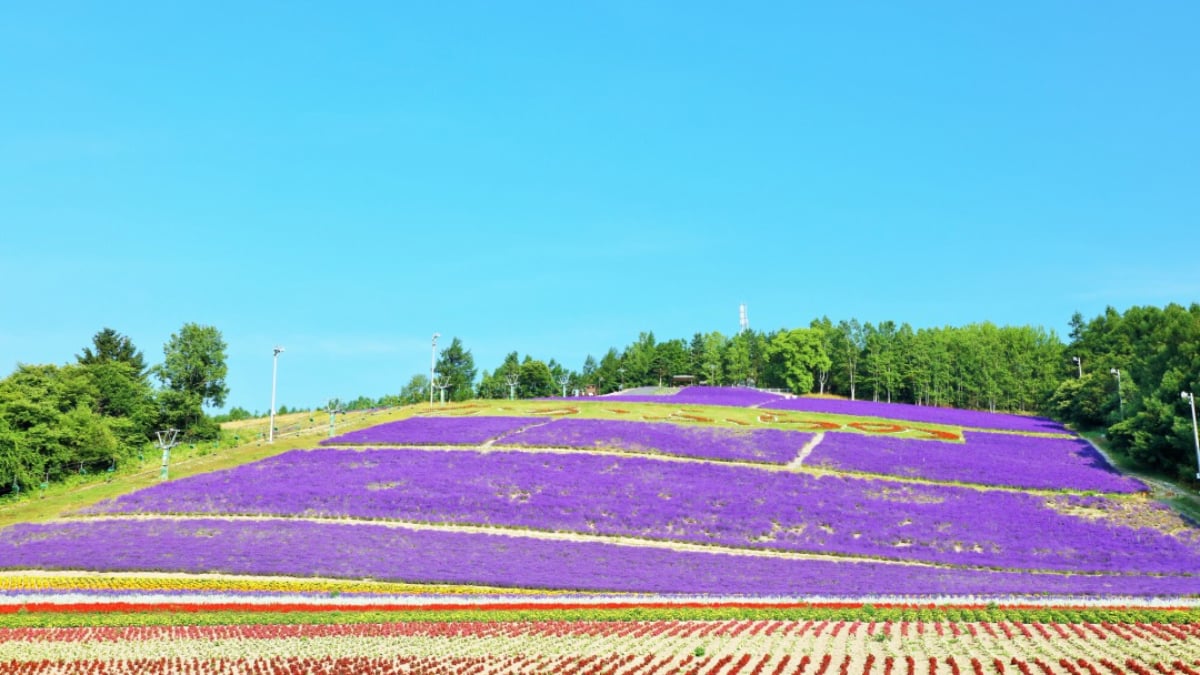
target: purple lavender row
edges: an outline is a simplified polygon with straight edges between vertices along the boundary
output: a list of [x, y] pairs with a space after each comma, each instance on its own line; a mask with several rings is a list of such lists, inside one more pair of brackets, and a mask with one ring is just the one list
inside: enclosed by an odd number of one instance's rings
[[662, 396], [629, 394], [630, 395], [612, 394], [606, 395], [597, 399], [603, 401], [613, 401], [637, 403], [662, 403], [674, 405], [705, 405], [739, 407], [751, 407], [772, 402], [784, 401], [784, 397], [780, 395], [748, 388], [730, 387], [710, 387], [692, 386], [683, 388], [676, 393]]
[[431, 445], [478, 445], [529, 425], [545, 421], [545, 419], [532, 417], [482, 417], [466, 416], [444, 417], [422, 417], [418, 416], [374, 426], [321, 441], [320, 445], [381, 444]]
[[[1047, 506], [1047, 498], [1030, 494], [846, 477], [764, 471], [739, 465], [666, 462], [646, 457], [578, 454], [407, 450], [320, 450], [287, 452], [255, 463], [160, 484], [92, 507], [91, 513], [267, 514], [457, 523], [648, 538], [739, 547], [804, 551], [1001, 568], [1186, 573], [1200, 569], [1200, 543], [1155, 531], [1066, 515]], [[1119, 510], [1119, 503], [1109, 498], [1060, 497], [1096, 509]]]
[[499, 444], [532, 447], [610, 448], [639, 452], [649, 452], [691, 457], [784, 464], [790, 462], [813, 437], [813, 433], [768, 429], [738, 430], [710, 427], [699, 427], [671, 424], [589, 419], [566, 418], [523, 430], [500, 439]]
[[964, 435], [966, 444], [943, 443], [882, 435], [872, 436], [833, 432], [827, 433], [806, 459], [806, 465], [897, 476], [1040, 489], [1090, 490], [1119, 493], [1133, 493], [1147, 490], [1141, 482], [1117, 473], [1085, 439], [1069, 439], [967, 431]]
[[1127, 575], [1123, 576], [1047, 575], [921, 567], [865, 562], [843, 562], [751, 557], [701, 552], [684, 552], [587, 542], [552, 542], [498, 535], [408, 531], [383, 526], [295, 521], [224, 521], [215, 519], [192, 521], [159, 520], [20, 524], [0, 531], [0, 569], [74, 569], [371, 578], [390, 581], [598, 591], [758, 595], [867, 594], [907, 595], [978, 594], [1186, 595], [1200, 593], [1200, 577]]
[[1061, 424], [1045, 418], [974, 410], [920, 406], [910, 404], [801, 397], [771, 403], [761, 406], [768, 409], [851, 415], [956, 426], [1017, 431], [1062, 433], [1066, 430]]

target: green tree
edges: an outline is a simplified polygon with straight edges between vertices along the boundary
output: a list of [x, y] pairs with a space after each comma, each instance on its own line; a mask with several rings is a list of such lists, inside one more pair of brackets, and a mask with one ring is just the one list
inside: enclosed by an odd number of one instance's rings
[[828, 355], [824, 350], [824, 341], [820, 329], [800, 329], [782, 331], [774, 335], [768, 345], [766, 351], [771, 370], [776, 378], [780, 379], [792, 393], [803, 394], [811, 392], [814, 386], [816, 372], [829, 369], [831, 362]]
[[476, 372], [474, 361], [470, 351], [464, 348], [461, 341], [458, 337], [454, 337], [449, 345], [441, 351], [436, 367], [436, 371], [440, 377], [446, 377], [450, 383], [447, 392], [447, 398], [454, 401], [468, 400], [473, 397]]
[[223, 405], [228, 392], [225, 380], [227, 374], [226, 345], [219, 330], [214, 327], [187, 323], [164, 344], [164, 362], [153, 370], [165, 387], [160, 396], [163, 421], [182, 430], [186, 437], [212, 438], [220, 430], [202, 413], [205, 404], [217, 407]]
[[556, 385], [549, 367], [545, 362], [533, 359], [527, 355], [520, 368], [520, 383], [518, 396], [522, 398], [533, 398], [553, 396], [556, 392]]
[[137, 378], [144, 379], [146, 375], [146, 366], [143, 355], [133, 344], [129, 337], [123, 335], [113, 329], [105, 327], [93, 336], [93, 349], [85, 346], [82, 354], [76, 355], [78, 363], [82, 365], [95, 365], [115, 362], [128, 364]]

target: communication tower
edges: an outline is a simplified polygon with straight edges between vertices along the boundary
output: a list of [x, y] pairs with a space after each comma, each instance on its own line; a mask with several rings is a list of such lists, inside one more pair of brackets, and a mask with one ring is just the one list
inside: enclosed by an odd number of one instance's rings
[[744, 333], [749, 330], [749, 323], [746, 303], [740, 303], [739, 315], [740, 332]]

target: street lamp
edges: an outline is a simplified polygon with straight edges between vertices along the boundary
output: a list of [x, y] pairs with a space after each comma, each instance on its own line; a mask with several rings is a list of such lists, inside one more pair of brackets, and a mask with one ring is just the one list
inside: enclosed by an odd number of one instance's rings
[[273, 350], [273, 365], [272, 388], [270, 418], [269, 443], [273, 443], [275, 424], [276, 398], [276, 382], [278, 358], [279, 354], [285, 351], [283, 347], [279, 346], [275, 346]]
[[625, 382], [624, 379], [625, 367], [618, 367], [618, 372], [620, 373], [621, 379], [621, 388], [622, 392], [625, 388], [624, 386]]
[[1121, 416], [1123, 420], [1123, 396], [1121, 382], [1121, 371], [1117, 368], [1111, 368], [1110, 373], [1116, 376], [1118, 384], [1119, 408]]
[[562, 397], [565, 398], [566, 396], [566, 388], [570, 381], [570, 374], [563, 374], [559, 377], [558, 381], [562, 388]]
[[433, 404], [434, 378], [434, 374], [436, 354], [436, 346], [440, 333], [435, 332], [432, 337], [431, 357], [430, 378], [430, 407], [432, 410]]
[[1082, 377], [1082, 362], [1080, 357], [1076, 356], [1072, 357], [1073, 361], [1077, 364], [1078, 368], [1078, 376], [1080, 380]]
[[1195, 445], [1198, 465], [1197, 479], [1200, 479], [1200, 431], [1198, 431], [1195, 398], [1194, 393], [1190, 392], [1181, 392], [1181, 398], [1190, 402]]

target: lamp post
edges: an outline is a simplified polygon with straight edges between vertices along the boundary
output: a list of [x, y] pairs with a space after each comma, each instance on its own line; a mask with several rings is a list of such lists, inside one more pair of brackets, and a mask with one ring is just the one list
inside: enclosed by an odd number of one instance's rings
[[622, 366], [617, 369], [620, 375], [621, 383], [620, 381], [621, 387], [619, 388], [623, 391], [625, 388], [624, 384], [625, 384], [624, 376], [626, 368]]
[[1072, 357], [1073, 361], [1077, 364], [1078, 368], [1078, 376], [1080, 380], [1082, 377], [1082, 362], [1080, 357], [1076, 356]]
[[1181, 397], [1190, 403], [1193, 427], [1194, 439], [1198, 465], [1197, 479], [1200, 479], [1200, 430], [1198, 430], [1195, 397], [1193, 392], [1181, 392]]
[[275, 424], [276, 398], [276, 383], [278, 355], [286, 350], [281, 346], [275, 346], [273, 350], [273, 366], [272, 387], [269, 436], [269, 443], [273, 443]]
[[559, 377], [558, 381], [562, 388], [562, 397], [565, 398], [566, 396], [566, 388], [570, 381], [570, 374], [563, 374]]
[[436, 346], [440, 333], [435, 332], [432, 337], [431, 357], [430, 378], [430, 408], [433, 408], [434, 385], [436, 352]]
[[1121, 371], [1117, 368], [1111, 368], [1110, 373], [1116, 376], [1118, 384], [1119, 408], [1120, 414], [1123, 420], [1123, 397], [1121, 381]]

